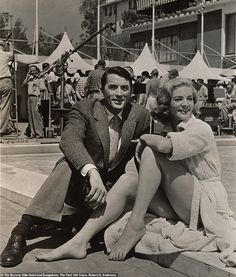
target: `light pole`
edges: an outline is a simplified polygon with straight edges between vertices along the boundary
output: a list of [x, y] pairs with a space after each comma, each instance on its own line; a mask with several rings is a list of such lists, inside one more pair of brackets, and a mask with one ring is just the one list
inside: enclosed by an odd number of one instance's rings
[[[100, 0], [98, 0], [97, 9], [97, 31], [101, 30], [100, 29]], [[100, 54], [100, 34], [98, 34], [97, 37], [97, 60], [100, 60], [101, 55]]]
[[154, 57], [155, 47], [155, 0], [153, 0], [152, 5], [152, 54]]
[[38, 46], [39, 42], [39, 38], [38, 25], [38, 0], [36, 0], [36, 18], [35, 33], [35, 54], [38, 58], [39, 51], [38, 53], [39, 49], [39, 44]]
[[200, 41], [201, 47], [201, 54], [203, 57], [204, 52], [203, 54], [204, 50], [204, 14], [205, 4], [205, 0], [202, 0], [201, 16], [201, 43]]

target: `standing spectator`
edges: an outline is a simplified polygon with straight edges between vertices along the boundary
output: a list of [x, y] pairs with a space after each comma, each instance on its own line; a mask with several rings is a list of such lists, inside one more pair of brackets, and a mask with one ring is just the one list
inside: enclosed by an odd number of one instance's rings
[[160, 80], [160, 88], [162, 88], [165, 84], [167, 82], [170, 80], [174, 79], [179, 76], [179, 71], [178, 73], [177, 69], [172, 69], [170, 70], [169, 70], [167, 75], [163, 76]]
[[[71, 107], [76, 101], [76, 95], [74, 90], [71, 84], [71, 80], [69, 77], [66, 81], [64, 89], [64, 93], [63, 97], [64, 107], [67, 108], [71, 108]], [[57, 89], [56, 94], [57, 98], [57, 102], [59, 102], [60, 104], [61, 90], [62, 86], [60, 85]]]
[[202, 101], [203, 103], [204, 104], [208, 98], [208, 90], [203, 81], [203, 79], [197, 79], [197, 89], [198, 97], [198, 101]]
[[232, 99], [234, 99], [235, 101], [236, 97], [236, 76], [234, 76], [234, 78], [232, 80]]
[[200, 108], [205, 105], [206, 102], [208, 98], [208, 90], [206, 86], [204, 84], [203, 79], [197, 79], [197, 89], [198, 101], [195, 106], [196, 114], [197, 117], [200, 113]]
[[148, 71], [143, 71], [141, 74], [141, 84], [143, 84], [143, 89], [141, 89], [141, 90], [137, 97], [137, 103], [141, 104], [141, 105], [145, 106], [145, 99], [146, 87], [146, 83], [150, 80], [150, 76]]
[[56, 67], [53, 67], [45, 76], [45, 81], [48, 92], [50, 94], [52, 102], [52, 105], [55, 105], [56, 103], [56, 83], [58, 78], [55, 73], [56, 69]]
[[78, 101], [85, 99], [85, 88], [88, 76], [90, 72], [88, 69], [85, 73], [86, 74], [82, 74], [81, 70], [80, 72], [80, 76], [77, 81], [75, 89], [75, 91], [77, 98]]
[[27, 86], [28, 90], [28, 116], [30, 131], [30, 137], [33, 138], [42, 138], [44, 137], [43, 126], [43, 121], [41, 115], [38, 110], [39, 99], [40, 95], [40, 80], [38, 77], [39, 71], [37, 67], [33, 65], [29, 66], [29, 71], [24, 81], [23, 82], [23, 86]]
[[71, 77], [72, 81], [71, 79], [73, 89], [75, 90], [76, 88], [76, 86], [80, 78], [80, 77], [84, 76], [84, 74], [79, 68], [74, 74], [72, 78]]
[[145, 101], [144, 103], [146, 108], [150, 111], [154, 110], [155, 109], [157, 104], [156, 99], [156, 98], [159, 93], [160, 81], [158, 77], [159, 75], [159, 73], [157, 69], [153, 69], [151, 73], [151, 79], [147, 81], [146, 86], [146, 90]]
[[101, 91], [101, 78], [105, 70], [105, 68], [106, 64], [104, 60], [99, 60], [94, 70], [89, 73], [86, 83], [85, 88], [85, 90], [87, 98], [94, 98], [100, 100], [103, 98], [103, 95]]
[[8, 63], [13, 59], [13, 51], [12, 46], [13, 45], [9, 44], [9, 51], [7, 51], [7, 45], [4, 41], [0, 41], [0, 97], [1, 95], [0, 104], [0, 116], [1, 120], [0, 125], [0, 135], [6, 135], [7, 133], [7, 129], [9, 121], [11, 108], [13, 99], [13, 95], [12, 90], [13, 86], [11, 73], [10, 72]]

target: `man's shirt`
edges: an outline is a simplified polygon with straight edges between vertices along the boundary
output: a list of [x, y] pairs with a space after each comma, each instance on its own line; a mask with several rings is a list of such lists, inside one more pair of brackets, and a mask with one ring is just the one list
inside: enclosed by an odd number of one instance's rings
[[9, 64], [8, 66], [9, 61], [11, 61], [13, 57], [13, 54], [11, 52], [7, 52], [0, 49], [0, 78], [12, 77], [11, 76], [11, 74], [9, 68]]
[[88, 93], [94, 91], [99, 91], [101, 88], [101, 79], [104, 72], [104, 70], [99, 68], [90, 72], [88, 76], [85, 88]]
[[[114, 113], [113, 115], [106, 107], [105, 110], [105, 111], [107, 115], [108, 121], [109, 134], [111, 137], [111, 135], [112, 129], [111, 131], [112, 125], [111, 127], [112, 123], [112, 118], [114, 117]], [[82, 176], [86, 176], [89, 170], [93, 168], [98, 168], [95, 165], [91, 164], [87, 164], [81, 168], [81, 172], [80, 170]], [[121, 144], [121, 136], [119, 138], [117, 150], [117, 152], [119, 151]], [[121, 111], [117, 116], [119, 117], [122, 122], [122, 112], [124, 111]], [[121, 135], [120, 133], [119, 136], [120, 135]]]

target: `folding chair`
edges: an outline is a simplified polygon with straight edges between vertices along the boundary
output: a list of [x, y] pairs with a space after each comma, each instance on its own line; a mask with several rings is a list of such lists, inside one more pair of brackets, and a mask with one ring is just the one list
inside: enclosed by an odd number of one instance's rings
[[200, 108], [200, 113], [199, 118], [205, 122], [210, 125], [214, 133], [215, 131], [219, 136], [221, 133], [221, 124], [220, 113], [220, 109], [217, 107], [210, 107], [204, 106]]

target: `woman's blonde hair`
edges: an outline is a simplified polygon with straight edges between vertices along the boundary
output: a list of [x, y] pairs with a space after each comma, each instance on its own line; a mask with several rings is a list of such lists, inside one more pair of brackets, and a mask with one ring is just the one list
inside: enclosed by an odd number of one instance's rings
[[195, 89], [191, 80], [180, 77], [175, 77], [177, 78], [172, 79], [165, 83], [165, 84], [161, 89], [156, 99], [157, 103], [157, 108], [154, 109], [151, 113], [152, 117], [159, 120], [163, 123], [166, 123], [170, 121], [169, 106], [173, 93], [174, 90], [181, 87], [189, 87], [192, 89], [193, 93], [193, 97], [194, 105], [197, 101], [197, 93]]

